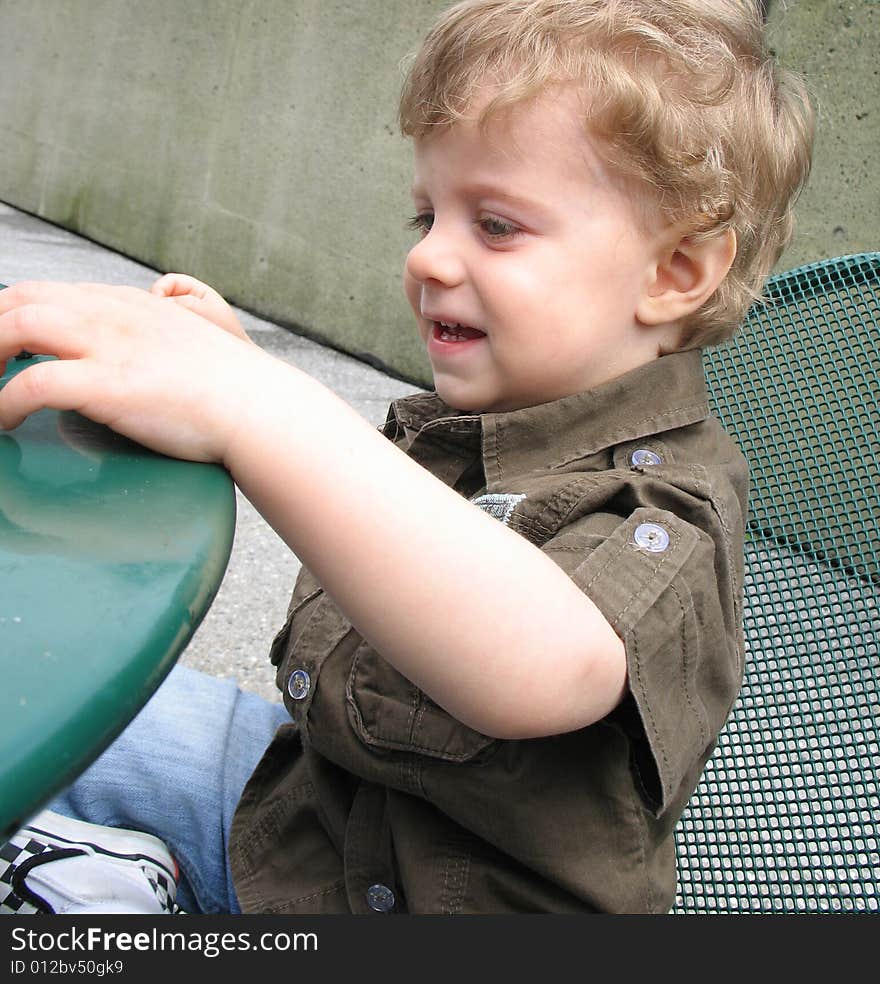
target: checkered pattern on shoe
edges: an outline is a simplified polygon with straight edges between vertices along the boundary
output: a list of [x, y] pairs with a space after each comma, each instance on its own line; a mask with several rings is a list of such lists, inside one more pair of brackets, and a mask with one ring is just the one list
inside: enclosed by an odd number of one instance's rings
[[176, 892], [176, 883], [165, 874], [142, 866], [142, 871], [150, 884], [163, 910], [171, 913], [179, 909], [175, 904]]
[[32, 858], [52, 849], [48, 844], [37, 840], [21, 831], [0, 847], [0, 914], [34, 914], [43, 910], [16, 893], [13, 887], [13, 875], [20, 866]]

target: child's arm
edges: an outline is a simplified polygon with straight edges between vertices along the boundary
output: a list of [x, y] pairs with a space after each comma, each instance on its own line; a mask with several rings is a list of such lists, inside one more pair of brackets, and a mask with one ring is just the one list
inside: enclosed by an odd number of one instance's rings
[[184, 458], [223, 462], [246, 495], [311, 570], [365, 638], [398, 669], [455, 717], [482, 733], [505, 738], [545, 735], [577, 729], [605, 716], [620, 700], [627, 684], [623, 645], [597, 608], [554, 563], [529, 542], [473, 506], [404, 455], [350, 407], [314, 379], [176, 305], [133, 289], [37, 284], [0, 291], [0, 360], [22, 349], [59, 355], [62, 361], [39, 363], [16, 376], [0, 393], [0, 425], [11, 428], [40, 407], [74, 409], [160, 451]]

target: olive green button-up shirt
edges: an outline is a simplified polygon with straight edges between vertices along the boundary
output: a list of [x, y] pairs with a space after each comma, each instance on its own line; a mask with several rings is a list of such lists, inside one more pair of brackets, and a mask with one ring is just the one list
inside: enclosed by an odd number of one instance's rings
[[[532, 740], [500, 740], [481, 735], [453, 719], [372, 650], [305, 569], [297, 580], [286, 623], [273, 644], [272, 658], [292, 723], [281, 728], [245, 789], [231, 829], [230, 855], [236, 890], [244, 912], [341, 913], [665, 912], [675, 894], [674, 829], [737, 695], [743, 672], [741, 605], [747, 474], [745, 460], [708, 410], [700, 353], [691, 351], [662, 357], [592, 391], [518, 411], [478, 415], [451, 410], [435, 394], [418, 394], [391, 405], [385, 435], [430, 472], [547, 553], [597, 605], [625, 644], [630, 693], [611, 716], [575, 732]], [[544, 671], [539, 661], [533, 668], [536, 689]], [[493, 585], [467, 585], [490, 593]]]

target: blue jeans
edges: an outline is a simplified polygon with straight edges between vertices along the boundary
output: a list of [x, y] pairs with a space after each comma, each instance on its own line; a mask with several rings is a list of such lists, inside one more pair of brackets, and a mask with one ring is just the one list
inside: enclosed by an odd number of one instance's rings
[[153, 834], [165, 842], [177, 860], [182, 874], [177, 902], [188, 912], [240, 912], [230, 875], [227, 844], [233, 814], [245, 784], [279, 726], [291, 720], [283, 706], [241, 690], [231, 680], [223, 680], [177, 665], [140, 713], [110, 747], [83, 774], [48, 807], [58, 813], [97, 824], [140, 830]]

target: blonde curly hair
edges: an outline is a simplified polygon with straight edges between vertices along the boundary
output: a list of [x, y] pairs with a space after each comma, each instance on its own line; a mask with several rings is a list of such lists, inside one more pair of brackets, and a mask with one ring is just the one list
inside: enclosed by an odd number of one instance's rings
[[400, 100], [400, 127], [405, 135], [418, 138], [465, 118], [490, 85], [492, 95], [478, 115], [481, 123], [558, 85], [575, 85], [583, 94], [584, 124], [610, 165], [625, 178], [636, 180], [669, 222], [684, 223], [691, 240], [715, 236], [730, 228], [736, 235], [737, 253], [729, 274], [709, 300], [682, 325], [682, 349], [716, 344], [734, 333], [789, 240], [793, 229], [793, 206], [809, 175], [814, 124], [813, 111], [803, 81], [777, 63], [767, 46], [759, 5], [753, 0], [464, 0], [442, 14], [409, 65]]

